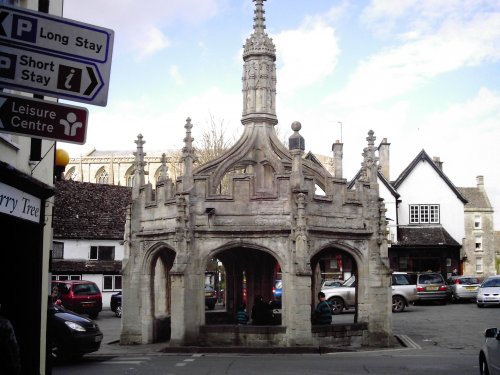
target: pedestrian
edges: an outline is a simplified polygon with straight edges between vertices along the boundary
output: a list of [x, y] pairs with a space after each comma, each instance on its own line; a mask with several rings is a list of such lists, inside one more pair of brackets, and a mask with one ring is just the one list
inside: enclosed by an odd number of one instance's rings
[[249, 321], [249, 317], [246, 311], [246, 307], [245, 304], [240, 304], [238, 308], [238, 310], [236, 314], [236, 323], [240, 325], [246, 325], [248, 322]]
[[21, 373], [21, 365], [19, 348], [14, 329], [9, 319], [0, 315], [0, 374], [7, 375], [17, 375]]
[[269, 325], [273, 323], [273, 315], [272, 308], [269, 303], [264, 302], [262, 295], [257, 295], [254, 300], [254, 304], [252, 308], [252, 312], [251, 316], [253, 325]]
[[324, 292], [319, 292], [318, 297], [319, 301], [315, 309], [314, 314], [314, 322], [317, 324], [331, 324], [332, 320], [332, 311], [330, 305], [326, 300]]

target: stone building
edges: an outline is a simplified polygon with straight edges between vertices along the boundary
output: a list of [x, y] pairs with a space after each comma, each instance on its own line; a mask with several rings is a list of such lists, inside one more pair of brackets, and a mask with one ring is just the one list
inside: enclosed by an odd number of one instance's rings
[[494, 210], [488, 198], [484, 185], [484, 176], [476, 176], [477, 187], [464, 187], [458, 188], [461, 193], [467, 200], [464, 211], [465, 236], [461, 254], [463, 261], [463, 274], [495, 275], [497, 273], [496, 266], [496, 253], [493, 217]]
[[[242, 136], [224, 155], [196, 168], [190, 118], [185, 123], [186, 135], [182, 152], [183, 174], [176, 181], [169, 177], [167, 162], [163, 159], [155, 189], [146, 179], [147, 158], [142, 137], [138, 136], [133, 179], [132, 202], [125, 228], [125, 251], [123, 263], [123, 306], [121, 344], [147, 343], [170, 339], [171, 345], [269, 345], [281, 347], [318, 345], [354, 346], [359, 345], [392, 346], [390, 274], [387, 253], [385, 208], [379, 194], [377, 179], [378, 162], [373, 131], [368, 131], [367, 146], [363, 151], [361, 176], [352, 191], [342, 175], [342, 143], [334, 144], [335, 174], [331, 174], [313, 157], [304, 157], [305, 141], [300, 134], [301, 124], [294, 121], [288, 149], [277, 138], [274, 127], [279, 122], [276, 113], [276, 86], [275, 45], [265, 32], [263, 0], [255, 0], [254, 31], [244, 44]], [[260, 295], [269, 300], [272, 296], [272, 287], [279, 271], [283, 284], [281, 324], [274, 326], [238, 326], [231, 324], [220, 326], [209, 324], [204, 307], [204, 274], [208, 262], [214, 257], [221, 262], [226, 272], [226, 319], [227, 324], [246, 295], [247, 309], [252, 310], [254, 297]], [[345, 327], [311, 325], [311, 314], [320, 286], [322, 258], [326, 255], [335, 258], [335, 253], [346, 259], [357, 278], [357, 307], [353, 324]]]

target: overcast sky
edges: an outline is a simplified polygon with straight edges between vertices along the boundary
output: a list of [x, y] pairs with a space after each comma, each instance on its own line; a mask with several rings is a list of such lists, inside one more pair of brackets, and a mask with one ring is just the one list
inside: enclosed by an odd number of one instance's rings
[[[300, 120], [307, 151], [330, 156], [332, 143], [341, 139], [344, 144], [344, 177], [350, 180], [359, 169], [368, 131], [374, 130], [377, 146], [384, 137], [391, 143], [391, 180], [395, 179], [423, 148], [431, 157], [440, 156], [445, 173], [457, 187], [475, 187], [477, 175], [482, 175], [491, 201], [496, 210], [495, 227], [500, 227], [500, 0], [313, 0], [269, 0], [265, 2], [267, 32], [277, 47], [277, 113], [281, 138], [291, 135], [290, 124]], [[242, 45], [252, 31], [254, 3], [250, 0], [150, 0], [146, 3], [128, 0], [64, 0], [64, 17], [115, 30], [115, 36], [108, 105], [104, 107], [85, 105], [90, 111], [86, 144], [82, 146], [58, 142], [74, 158], [93, 148], [100, 150], [133, 150], [138, 133], [144, 136], [146, 152], [181, 148], [185, 133], [184, 124], [187, 117], [192, 119], [194, 140], [207, 126], [210, 116], [223, 123], [228, 135], [239, 136], [243, 127], [240, 122], [242, 109], [241, 77], [242, 73]]]

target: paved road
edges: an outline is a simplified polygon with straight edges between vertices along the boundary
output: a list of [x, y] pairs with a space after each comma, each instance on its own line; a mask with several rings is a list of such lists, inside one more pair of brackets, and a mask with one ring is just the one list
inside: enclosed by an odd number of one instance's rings
[[[393, 333], [398, 336], [409, 339], [407, 343], [416, 345], [422, 349], [462, 351], [471, 351], [476, 353], [479, 349], [483, 342], [483, 333], [486, 328], [500, 326], [500, 308], [479, 308], [473, 303], [461, 303], [444, 305], [430, 304], [411, 306], [401, 313], [392, 314]], [[111, 310], [103, 310], [96, 321], [105, 335], [101, 350], [97, 354], [103, 354], [116, 352], [115, 348], [123, 351], [126, 347], [116, 344], [120, 337], [121, 319], [115, 317]], [[344, 312], [343, 314], [334, 316], [334, 322], [352, 322], [354, 317], [353, 312]], [[160, 343], [152, 348], [165, 346]], [[140, 350], [140, 346], [138, 346], [135, 350]]]
[[[392, 314], [394, 334], [403, 339], [407, 346], [388, 350], [375, 350], [346, 353], [291, 355], [197, 354], [167, 354], [159, 352], [165, 344], [126, 346], [117, 345], [116, 341], [119, 337], [121, 319], [114, 317], [111, 311], [103, 311], [97, 320], [105, 336], [101, 349], [96, 355], [88, 355], [76, 363], [57, 365], [53, 370], [53, 375], [69, 374], [74, 375], [95, 374], [167, 374], [171, 375], [194, 374], [220, 374], [235, 375], [254, 374], [291, 375], [316, 374], [371, 374], [397, 374], [410, 373], [414, 375], [475, 375], [479, 373], [477, 355], [483, 340], [484, 329], [500, 325], [500, 308], [478, 309], [474, 303], [468, 304], [426, 305], [412, 306], [402, 313]], [[352, 321], [354, 314], [350, 311], [334, 317], [336, 321]]]

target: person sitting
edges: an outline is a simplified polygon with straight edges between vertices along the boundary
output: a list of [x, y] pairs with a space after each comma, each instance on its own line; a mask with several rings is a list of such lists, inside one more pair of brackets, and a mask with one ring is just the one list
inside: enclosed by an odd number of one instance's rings
[[244, 304], [240, 304], [238, 308], [238, 310], [236, 314], [236, 323], [240, 325], [245, 325], [248, 323], [249, 319], [248, 315], [246, 311], [245, 306]]
[[271, 306], [268, 303], [264, 302], [262, 295], [257, 295], [255, 298], [251, 316], [253, 325], [269, 325], [273, 323], [273, 314]]
[[331, 324], [332, 320], [332, 312], [329, 303], [326, 301], [324, 292], [319, 292], [318, 297], [319, 301], [315, 309], [314, 314], [314, 323], [324, 325]]

